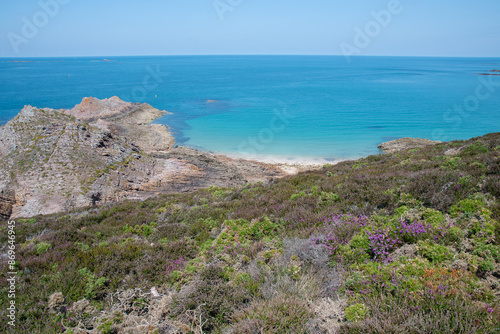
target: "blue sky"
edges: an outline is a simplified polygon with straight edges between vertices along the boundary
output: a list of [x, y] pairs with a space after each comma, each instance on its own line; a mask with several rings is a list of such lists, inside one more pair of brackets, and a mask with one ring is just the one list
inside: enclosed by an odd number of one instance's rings
[[[362, 55], [425, 56], [479, 56], [500, 57], [500, 0], [383, 0], [162, 0], [36, 0], [6, 1], [0, 2], [0, 57], [61, 56], [180, 55], [189, 54], [307, 54], [340, 55], [346, 52]], [[389, 13], [394, 12], [378, 23], [373, 13]]]

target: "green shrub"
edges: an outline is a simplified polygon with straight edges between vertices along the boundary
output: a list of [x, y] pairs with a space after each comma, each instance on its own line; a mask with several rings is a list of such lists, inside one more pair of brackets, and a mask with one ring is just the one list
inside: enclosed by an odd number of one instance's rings
[[451, 157], [446, 157], [446, 162], [442, 165], [447, 169], [454, 170], [458, 169], [461, 163], [461, 159], [460, 157], [456, 157], [450, 158]]
[[292, 194], [290, 197], [290, 201], [296, 200], [296, 199], [300, 198], [305, 197], [307, 196], [304, 191], [299, 192], [301, 193]]
[[147, 238], [148, 237], [153, 233], [155, 228], [157, 227], [157, 223], [153, 223], [149, 224], [144, 224], [132, 226], [126, 225], [123, 229], [123, 233], [131, 233], [143, 236]]
[[409, 208], [417, 208], [421, 207], [423, 203], [417, 199], [411, 194], [407, 193], [401, 193], [399, 197], [398, 206], [403, 206], [403, 205]]
[[328, 204], [340, 201], [340, 197], [339, 195], [335, 193], [321, 192], [321, 195], [319, 201], [322, 205]]
[[86, 268], [79, 269], [79, 273], [86, 282], [84, 297], [90, 299], [95, 298], [98, 291], [100, 289], [104, 286], [105, 283], [109, 281], [106, 277], [102, 277], [96, 278], [95, 274], [94, 274]]
[[483, 142], [479, 141], [478, 141], [473, 144], [469, 145], [464, 149], [462, 150], [461, 154], [462, 156], [471, 155], [476, 155], [481, 154], [488, 153], [488, 148]]
[[52, 246], [50, 243], [46, 242], [41, 242], [36, 245], [36, 252], [39, 254], [43, 254], [49, 251]]
[[366, 305], [362, 303], [357, 303], [346, 308], [345, 311], [345, 316], [348, 321], [355, 322], [359, 321], [364, 319], [367, 314], [368, 311]]
[[474, 238], [475, 240], [481, 242], [488, 241], [494, 239], [495, 233], [495, 221], [479, 220], [475, 219], [477, 220], [473, 220], [472, 226], [470, 226], [470, 230], [469, 232], [470, 236]]
[[474, 249], [473, 254], [484, 258], [488, 258], [490, 257], [498, 262], [500, 262], [500, 246], [491, 244], [486, 244], [479, 242], [478, 241], [475, 245]]
[[21, 223], [28, 224], [34, 224], [38, 221], [37, 220], [36, 218], [27, 218], [25, 219], [19, 219], [20, 224]]
[[251, 296], [255, 297], [259, 295], [260, 286], [259, 282], [255, 280], [252, 276], [247, 273], [238, 273], [235, 278], [234, 280], [236, 285], [249, 292]]
[[80, 251], [88, 251], [90, 248], [90, 246], [84, 243], [78, 242], [76, 242], [75, 245]]
[[484, 196], [480, 195], [475, 195], [470, 198], [462, 200], [457, 204], [452, 206], [450, 209], [450, 214], [454, 217], [458, 217], [462, 213], [467, 215], [471, 215], [475, 214], [479, 215], [483, 213], [486, 205], [484, 201]]
[[427, 241], [425, 242], [420, 242], [418, 246], [419, 254], [426, 258], [430, 261], [434, 263], [440, 263], [444, 261], [453, 259], [454, 256], [452, 251], [448, 247], [438, 244], [431, 242]]
[[488, 258], [484, 260], [479, 264], [478, 269], [484, 272], [494, 271], [495, 267], [494, 263], [491, 258]]
[[271, 237], [275, 235], [278, 229], [279, 225], [273, 222], [265, 215], [262, 219], [258, 220], [252, 224], [248, 229], [242, 230], [240, 234], [245, 237], [249, 237], [253, 240], [260, 240], [266, 237]]
[[213, 265], [209, 265], [199, 275], [198, 279], [192, 284], [190, 289], [185, 291], [181, 290], [178, 294], [173, 296], [172, 303], [171, 314], [178, 316], [184, 315], [189, 311], [195, 312], [197, 316], [201, 316], [204, 331], [211, 332], [225, 324], [229, 323], [233, 314], [237, 308], [242, 306], [249, 301], [249, 292], [240, 286], [235, 286], [229, 282], [228, 276], [224, 268]]
[[357, 162], [359, 163], [355, 163], [352, 167], [353, 170], [360, 168], [361, 168], [366, 165], [368, 164], [364, 162]]
[[445, 219], [444, 214], [440, 211], [429, 208], [428, 208], [423, 211], [422, 216], [426, 221], [426, 222], [430, 223], [432, 227], [436, 228], [440, 226], [444, 223]]

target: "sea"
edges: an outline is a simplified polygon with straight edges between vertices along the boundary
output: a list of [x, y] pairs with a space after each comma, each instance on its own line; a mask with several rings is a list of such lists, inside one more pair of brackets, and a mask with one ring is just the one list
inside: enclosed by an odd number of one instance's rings
[[377, 147], [380, 143], [403, 137], [414, 137], [445, 141], [470, 138], [500, 131], [500, 75], [500, 58], [369, 57], [315, 56], [155, 56], [133, 57], [23, 58], [0, 58], [0, 125], [10, 120], [26, 105], [55, 108], [71, 108], [85, 97], [107, 98], [117, 96], [126, 101], [146, 103], [169, 113], [154, 122], [168, 125], [178, 144], [211, 152], [266, 161], [323, 163], [357, 158], [380, 153]]

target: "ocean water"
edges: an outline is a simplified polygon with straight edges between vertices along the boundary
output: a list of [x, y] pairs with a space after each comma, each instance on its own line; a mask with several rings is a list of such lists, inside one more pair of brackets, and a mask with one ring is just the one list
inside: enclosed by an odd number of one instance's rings
[[377, 145], [385, 141], [403, 137], [418, 137], [445, 141], [470, 138], [500, 131], [500, 76], [482, 76], [477, 74], [500, 68], [500, 58], [422, 58], [400, 57], [353, 57], [349, 63], [342, 56], [167, 56], [153, 57], [67, 58], [0, 59], [0, 124], [7, 122], [27, 104], [39, 107], [70, 108], [88, 96], [107, 98], [115, 95], [132, 102], [144, 102], [171, 113], [154, 122], [169, 125], [179, 144], [214, 152], [273, 161], [329, 161], [354, 158], [378, 153]]

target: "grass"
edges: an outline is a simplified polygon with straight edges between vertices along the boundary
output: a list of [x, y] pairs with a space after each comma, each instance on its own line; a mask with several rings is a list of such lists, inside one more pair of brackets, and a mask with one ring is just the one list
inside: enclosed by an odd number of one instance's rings
[[[493, 333], [500, 330], [499, 284], [500, 262], [500, 149], [500, 134], [491, 134], [483, 137], [390, 154], [372, 156], [356, 161], [348, 161], [273, 181], [233, 188], [213, 187], [188, 193], [163, 195], [141, 202], [132, 201], [52, 215], [17, 220], [16, 231], [18, 326], [15, 333], [69, 333], [79, 318], [69, 306], [84, 298], [99, 310], [108, 312], [111, 296], [118, 291], [134, 288], [147, 289], [157, 287], [160, 293], [172, 295], [164, 321], [185, 325], [194, 333], [313, 333], [311, 325], [319, 316], [311, 305], [326, 299], [346, 300], [342, 318], [335, 326], [340, 333]], [[48, 312], [48, 296], [62, 291], [68, 309], [65, 315]], [[112, 332], [121, 322], [110, 312], [106, 321], [94, 325], [103, 332]], [[0, 281], [2, 306], [7, 304], [7, 281]], [[149, 300], [134, 303], [147, 315]], [[445, 155], [450, 148], [461, 148], [456, 156]], [[8, 272], [8, 261], [1, 260], [1, 272]], [[7, 232], [1, 233], [2, 244], [7, 245]], [[6, 323], [6, 311], [3, 307], [0, 317]], [[8, 227], [5, 221], [0, 226], [2, 232]]]

